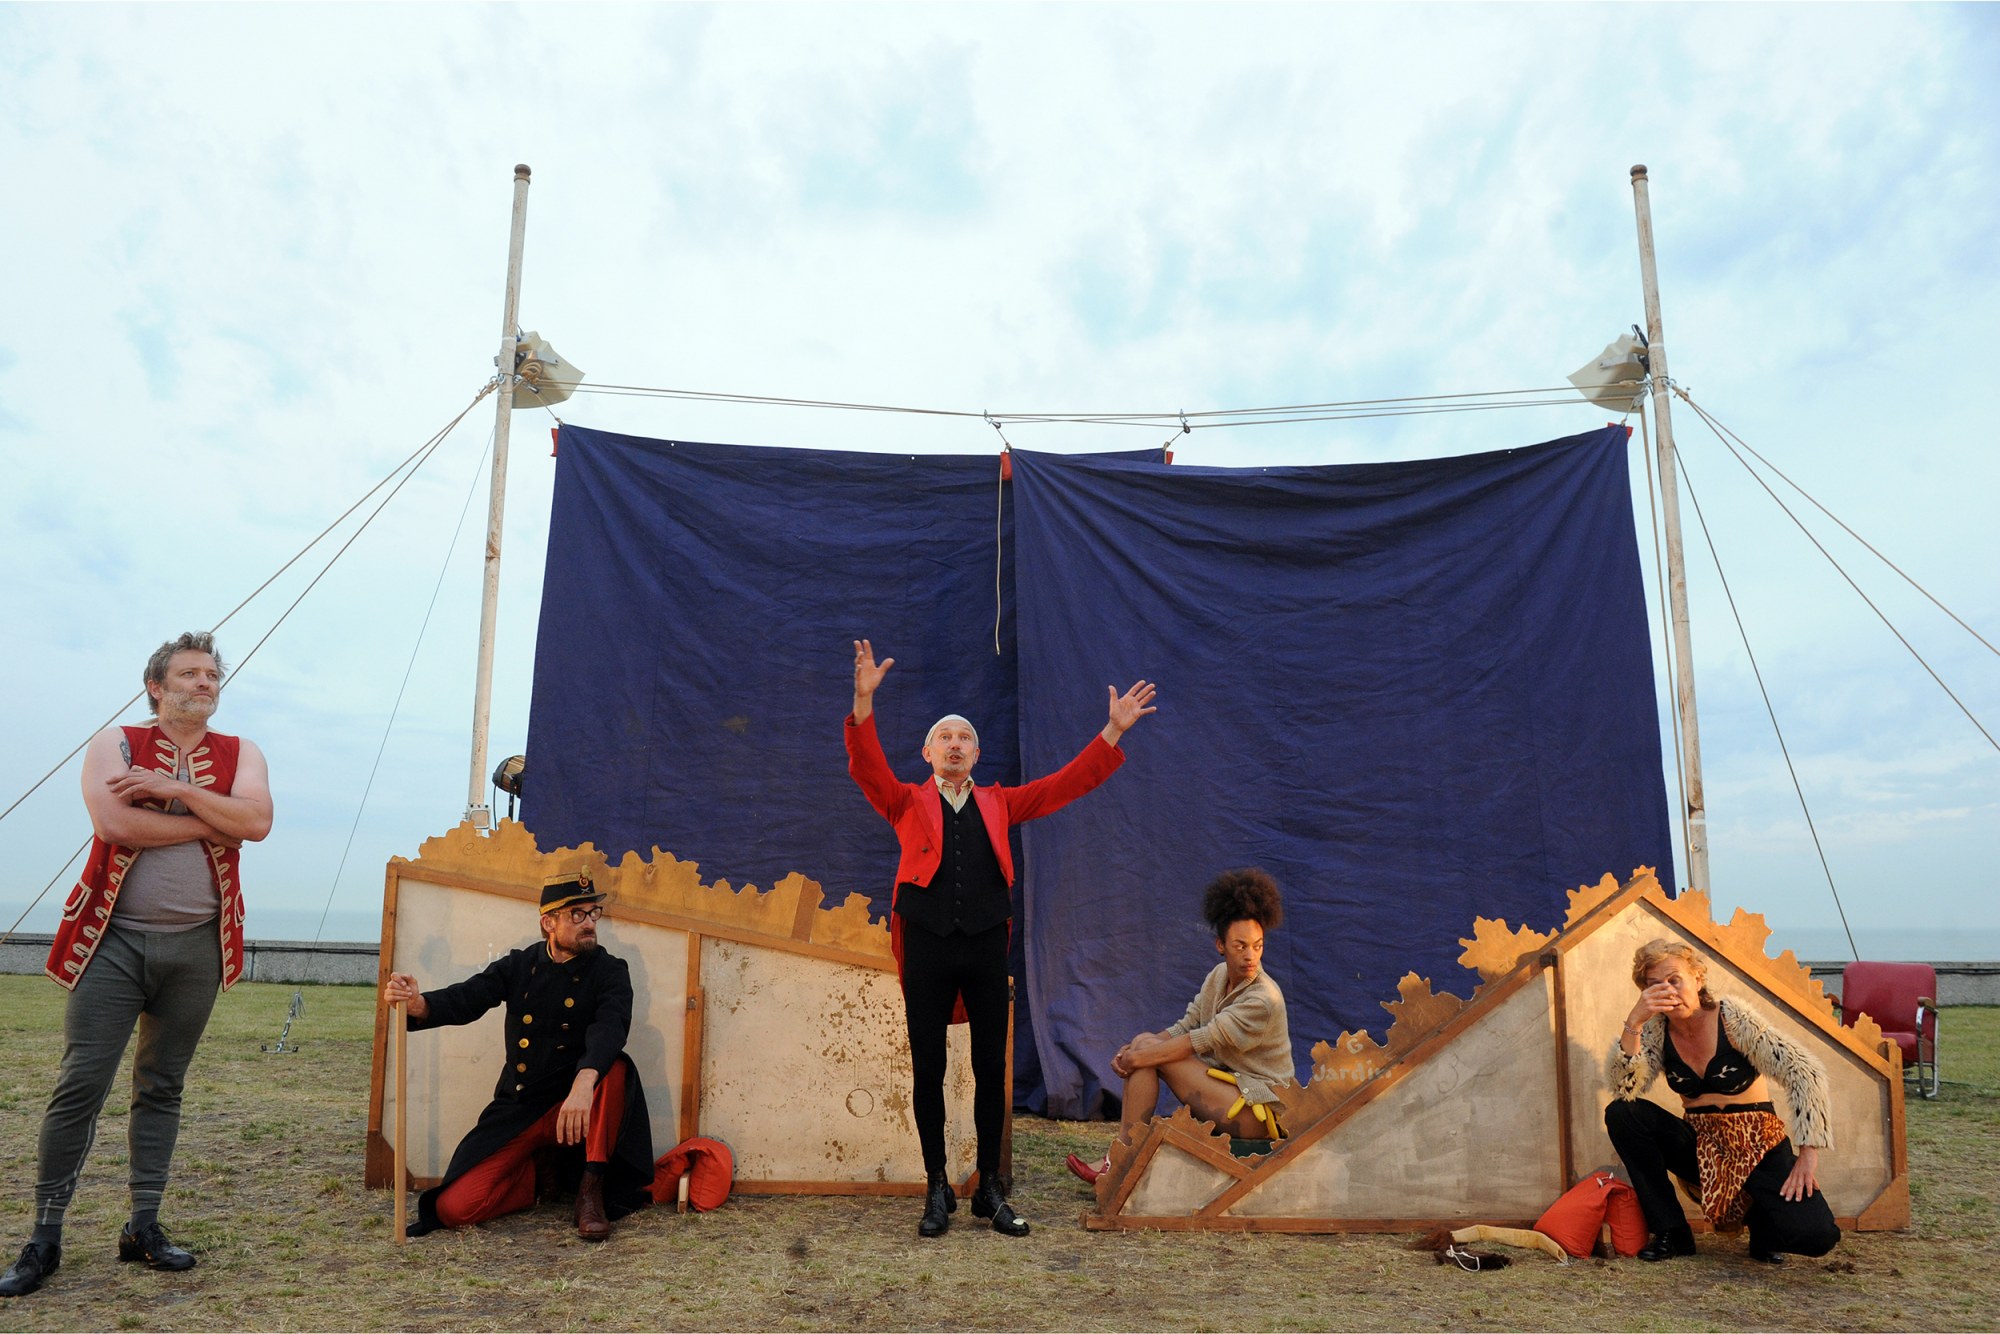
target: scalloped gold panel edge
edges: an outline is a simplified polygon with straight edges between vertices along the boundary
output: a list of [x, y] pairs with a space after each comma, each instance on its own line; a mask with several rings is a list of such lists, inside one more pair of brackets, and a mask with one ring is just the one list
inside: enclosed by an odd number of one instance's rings
[[868, 896], [851, 892], [837, 908], [824, 905], [821, 885], [800, 873], [792, 871], [766, 892], [748, 884], [737, 890], [726, 880], [703, 883], [698, 865], [654, 846], [648, 859], [630, 851], [613, 867], [592, 844], [541, 852], [529, 830], [516, 821], [504, 820], [488, 835], [466, 821], [441, 835], [424, 840], [415, 859], [391, 858], [412, 870], [453, 873], [538, 888], [549, 875], [572, 870], [590, 870], [615, 904], [695, 919], [784, 941], [795, 941], [890, 957], [890, 936], [886, 920], [872, 917]]

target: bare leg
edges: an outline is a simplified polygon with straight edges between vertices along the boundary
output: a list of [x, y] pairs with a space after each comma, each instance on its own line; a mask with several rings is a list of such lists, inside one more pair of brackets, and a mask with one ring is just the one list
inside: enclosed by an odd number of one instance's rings
[[1186, 1058], [1160, 1066], [1139, 1068], [1126, 1080], [1121, 1119], [1121, 1137], [1129, 1142], [1135, 1130], [1152, 1118], [1162, 1080], [1197, 1118], [1214, 1123], [1221, 1132], [1243, 1138], [1262, 1138], [1269, 1132], [1246, 1105], [1234, 1118], [1226, 1115], [1241, 1093], [1234, 1084], [1210, 1077], [1206, 1063], [1197, 1058]]
[[1130, 1142], [1137, 1127], [1152, 1117], [1157, 1104], [1161, 1081], [1158, 1067], [1139, 1067], [1125, 1080], [1122, 1105], [1120, 1139]]

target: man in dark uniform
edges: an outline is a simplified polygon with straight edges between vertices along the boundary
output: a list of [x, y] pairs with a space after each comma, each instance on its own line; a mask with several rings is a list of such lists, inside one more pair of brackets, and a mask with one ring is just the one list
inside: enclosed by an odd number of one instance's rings
[[421, 992], [412, 975], [392, 973], [384, 987], [385, 1000], [405, 1002], [410, 1030], [471, 1023], [498, 1005], [505, 1005], [505, 1061], [492, 1101], [454, 1153], [440, 1185], [421, 1194], [409, 1235], [419, 1236], [441, 1227], [461, 1228], [533, 1206], [538, 1194], [537, 1157], [548, 1157], [556, 1180], [539, 1183], [546, 1189], [575, 1189], [575, 1225], [584, 1241], [606, 1240], [610, 1221], [649, 1203], [654, 1166], [648, 1117], [638, 1073], [624, 1052], [634, 999], [627, 965], [598, 946], [597, 927], [604, 899], [585, 872], [571, 872], [550, 878], [540, 896], [542, 941], [503, 956], [469, 979], [437, 991]]
[[869, 640], [855, 641], [853, 707], [844, 727], [850, 774], [874, 808], [894, 826], [901, 852], [894, 893], [892, 931], [903, 987], [913, 1073], [912, 1109], [927, 1172], [926, 1206], [917, 1230], [931, 1238], [945, 1232], [957, 1201], [946, 1175], [944, 1084], [948, 1027], [958, 1010], [969, 1024], [979, 1182], [971, 1209], [1004, 1236], [1026, 1236], [1030, 1227], [1006, 1202], [1008, 1184], [997, 1177], [1005, 1116], [1005, 1074], [1008, 1009], [1008, 952], [1014, 870], [1007, 832], [1011, 826], [1052, 813], [1098, 786], [1124, 761], [1120, 738], [1142, 717], [1153, 712], [1154, 686], [1142, 679], [1122, 695], [1109, 687], [1109, 720], [1076, 758], [1056, 772], [1017, 787], [973, 785], [970, 775], [980, 751], [972, 723], [953, 713], [933, 724], [921, 753], [934, 772], [928, 781], [904, 784], [893, 775], [877, 737], [871, 698], [895, 659], [876, 660]]

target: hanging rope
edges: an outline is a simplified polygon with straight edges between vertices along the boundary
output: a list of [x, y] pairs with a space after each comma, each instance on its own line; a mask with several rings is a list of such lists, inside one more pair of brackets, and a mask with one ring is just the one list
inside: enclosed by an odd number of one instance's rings
[[1773, 706], [1710, 532], [1707, 525], [1683, 458], [1676, 449], [1675, 459], [1716, 570], [1769, 717], [1831, 892], [1854, 958], [1859, 960], [1859, 954], [1826, 856]]
[[[1748, 464], [1723, 435], [1717, 423], [1681, 389], [1677, 386], [1673, 386], [1675, 391], [1697, 414], [1731, 453], [1745, 468], [1786, 515], [1794, 523], [1813, 545], [1875, 614], [1918, 663], [1930, 676], [1996, 751], [2000, 751], [2000, 740], [1996, 740], [1992, 732], [1987, 729], [1960, 698], [1945, 682], [1895, 625], [1891, 622], [1876, 603], [1871, 599], [1817, 538], [1779, 497], [1764, 479]], [[1912, 581], [1912, 587], [1917, 587], [1920, 592], [1924, 591]], [[1953, 620], [1959, 620], [1954, 614]], [[1981, 643], [1987, 642], [1981, 637]], [[1884, 557], [1884, 564], [1888, 563]], [[1870, 550], [1875, 551], [1871, 545]], [[1946, 609], [1948, 615], [1952, 614]], [[1963, 621], [1958, 622], [1964, 626]], [[1936, 604], [1936, 599], [1931, 600]], [[1800, 494], [1806, 494], [1801, 490]], [[1972, 632], [1978, 638], [1976, 632]]]
[[1000, 438], [1002, 451], [996, 472], [995, 597], [994, 650], [996, 657], [1002, 655], [1001, 629], [1003, 612], [1002, 581], [1004, 566], [1004, 554], [1002, 549], [1005, 484], [1009, 474], [1008, 461], [1012, 451], [999, 422], [988, 418], [988, 422]]

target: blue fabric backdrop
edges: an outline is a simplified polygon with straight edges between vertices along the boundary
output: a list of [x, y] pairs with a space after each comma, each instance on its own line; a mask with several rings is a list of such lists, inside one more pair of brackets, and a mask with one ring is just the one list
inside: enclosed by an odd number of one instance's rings
[[1024, 826], [1026, 977], [1048, 1107], [1074, 1116], [1096, 1110], [1117, 1042], [1177, 1018], [1218, 955], [1199, 914], [1199, 892], [1216, 870], [1259, 864], [1286, 890], [1287, 925], [1270, 938], [1264, 964], [1286, 993], [1299, 1072], [1309, 1074], [1311, 1045], [1357, 1028], [1382, 1036], [1399, 977], [1411, 969], [1464, 996], [1477, 979], [1455, 962], [1478, 914], [1546, 928], [1560, 923], [1567, 888], [1641, 865], [1666, 865], [1670, 844], [1645, 613], [1621, 427], [1528, 448], [1413, 463], [1272, 469], [1170, 467], [1016, 454], [1022, 764], [1032, 774], [1060, 764], [1102, 713], [1102, 682], [1157, 679], [1161, 710], [1128, 738], [1129, 761], [1106, 787], [1056, 818]]
[[877, 700], [884, 746], [899, 773], [920, 777], [922, 731], [944, 711], [966, 712], [981, 729], [980, 781], [1012, 782], [1057, 768], [1103, 723], [1107, 684], [1159, 680], [1162, 710], [1128, 738], [1129, 763], [1100, 792], [1018, 832], [1016, 1103], [1062, 1116], [1095, 1114], [1117, 1043], [1176, 1018], [1215, 955], [1198, 918], [1199, 889], [1216, 869], [1262, 863], [1285, 885], [1289, 917], [1266, 959], [1288, 996], [1301, 1072], [1313, 1042], [1352, 1028], [1382, 1029], [1396, 978], [1410, 968], [1456, 984], [1458, 944], [1476, 913], [1544, 926], [1559, 920], [1565, 887], [1668, 858], [1667, 814], [1621, 428], [1498, 453], [1409, 464], [1254, 470], [1169, 468], [1158, 457], [1015, 455], [1015, 481], [1002, 489], [993, 456], [900, 456], [659, 441], [562, 428], [530, 721], [524, 819], [545, 848], [591, 841], [613, 857], [658, 846], [738, 885], [805, 871], [836, 901], [857, 890], [886, 910], [896, 844], [846, 776], [839, 726], [850, 700], [850, 640], [865, 635], [897, 663]]

